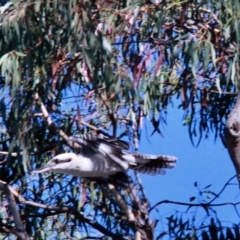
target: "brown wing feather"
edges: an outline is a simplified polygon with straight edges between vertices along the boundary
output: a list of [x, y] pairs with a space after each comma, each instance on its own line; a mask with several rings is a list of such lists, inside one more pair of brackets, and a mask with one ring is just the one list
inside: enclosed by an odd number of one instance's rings
[[98, 146], [102, 143], [106, 143], [107, 145], [120, 150], [127, 150], [130, 148], [130, 144], [127, 142], [126, 141], [111, 137], [104, 136], [103, 134], [90, 134], [92, 133], [84, 135], [79, 135], [73, 136], [73, 138], [72, 140], [79, 143], [84, 146], [91, 147], [95, 149], [97, 152]]

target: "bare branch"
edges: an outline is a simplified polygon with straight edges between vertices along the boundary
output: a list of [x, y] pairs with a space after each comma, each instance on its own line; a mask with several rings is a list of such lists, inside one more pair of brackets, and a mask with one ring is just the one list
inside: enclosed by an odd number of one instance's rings
[[135, 176], [138, 184], [140, 188], [140, 190], [143, 196], [145, 201], [148, 202], [148, 199], [144, 190], [144, 188], [142, 184], [142, 182], [137, 171], [134, 171]]
[[15, 229], [10, 231], [14, 234], [19, 238], [23, 240], [30, 239], [26, 231], [23, 223], [20, 217], [20, 215], [18, 211], [16, 202], [12, 193], [12, 188], [11, 190], [6, 182], [0, 180], [0, 190], [6, 193], [6, 198], [7, 198], [9, 203], [9, 207], [11, 212], [12, 213], [15, 225]]
[[[191, 203], [180, 202], [167, 200], [160, 201], [152, 206], [149, 210], [149, 213], [155, 208], [160, 205], [164, 203], [176, 204], [177, 205], [182, 205], [190, 207], [216, 207], [230, 205], [234, 207], [235, 207], [240, 204], [240, 202], [232, 203], [225, 202], [227, 203], [212, 204], [212, 202], [219, 198], [222, 193], [229, 184], [231, 180], [235, 178], [236, 176], [236, 175], [232, 177], [224, 184], [224, 186], [223, 187], [217, 195], [210, 201], [206, 203], [201, 203], [197, 204]], [[238, 211], [237, 214], [239, 215]]]
[[[6, 160], [4, 160], [0, 162], [0, 165], [4, 164], [8, 161]], [[1, 154], [1, 153], [0, 152], [0, 154]]]
[[[57, 132], [58, 130], [59, 135], [66, 141], [68, 145], [76, 149], [81, 149], [81, 146], [78, 144], [74, 143], [71, 141], [70, 141], [68, 136], [61, 130], [59, 130], [51, 119], [47, 110], [43, 103], [43, 102], [38, 103], [41, 105], [41, 109], [43, 114], [43, 116], [46, 120], [48, 124], [49, 128], [50, 126], [53, 127]], [[35, 93], [35, 100], [39, 102], [40, 100], [38, 93]]]
[[140, 231], [136, 231], [134, 240], [141, 240], [142, 238], [141, 239], [141, 235]]
[[212, 200], [207, 203], [210, 204], [214, 201], [217, 199], [215, 198], [219, 198], [221, 194], [222, 194], [225, 189], [229, 184], [231, 181], [232, 180], [237, 176], [235, 175], [229, 179], [224, 185], [223, 187], [220, 191]]
[[[7, 156], [9, 155], [9, 152], [5, 151], [0, 151], [0, 155]], [[12, 155], [10, 156], [17, 157], [18, 155], [18, 153], [14, 152], [10, 154]], [[20, 152], [20, 155], [22, 155], [22, 152]]]
[[135, 218], [131, 210], [132, 209], [129, 209], [127, 205], [124, 201], [121, 196], [115, 188], [115, 186], [114, 185], [109, 183], [108, 186], [108, 187], [114, 196], [118, 203], [120, 207], [124, 213], [127, 217], [128, 221], [132, 222], [135, 221]]

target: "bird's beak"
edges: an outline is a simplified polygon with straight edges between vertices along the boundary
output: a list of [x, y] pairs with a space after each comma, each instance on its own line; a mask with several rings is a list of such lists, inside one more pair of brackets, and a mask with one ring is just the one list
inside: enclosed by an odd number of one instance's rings
[[57, 165], [58, 164], [69, 162], [71, 161], [71, 158], [62, 159], [61, 161], [57, 161], [59, 160], [54, 158], [52, 159], [44, 166], [33, 171], [32, 170], [32, 174], [39, 173], [43, 173], [51, 171], [51, 169]]
[[55, 164], [48, 164], [44, 166], [33, 171], [32, 170], [32, 174], [39, 173], [44, 173], [50, 171], [53, 166], [55, 166]]
[[49, 166], [46, 166], [39, 168], [31, 172], [34, 174], [37, 173], [43, 173], [49, 171], [51, 168]]

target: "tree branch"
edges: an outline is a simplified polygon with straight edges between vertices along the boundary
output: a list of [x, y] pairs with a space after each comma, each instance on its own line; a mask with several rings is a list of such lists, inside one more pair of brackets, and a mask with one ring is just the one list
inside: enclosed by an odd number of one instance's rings
[[15, 229], [12, 229], [11, 232], [19, 238], [23, 240], [30, 239], [26, 231], [23, 223], [20, 217], [20, 215], [18, 211], [16, 202], [12, 193], [12, 189], [10, 188], [6, 182], [0, 180], [0, 190], [6, 193], [6, 198], [7, 198], [9, 203], [9, 207], [13, 217], [15, 225]]
[[[228, 205], [237, 206], [240, 202], [234, 203], [226, 203], [212, 204], [212, 202], [216, 200], [216, 199], [220, 197], [220, 196], [228, 185], [229, 185], [230, 181], [234, 179], [237, 176], [235, 175], [229, 179], [224, 185], [223, 187], [215, 197], [210, 201], [206, 203], [195, 204], [191, 203], [178, 202], [174, 201], [166, 200], [160, 201], [153, 206], [149, 209], [149, 213], [155, 208], [160, 205], [164, 203], [167, 203], [181, 205], [192, 207], [196, 206], [205, 207], [211, 207], [215, 206], [215, 207]], [[238, 211], [237, 214], [239, 214]]]
[[229, 202], [216, 204], [204, 203], [197, 204], [182, 202], [166, 200], [162, 200], [164, 201], [161, 201], [157, 203], [152, 207], [149, 209], [149, 213], [150, 212], [155, 208], [160, 205], [164, 203], [180, 205], [191, 207], [214, 207], [225, 206], [229, 205], [232, 206], [236, 206], [240, 204], [240, 202], [233, 203]]
[[124, 201], [121, 196], [115, 188], [115, 186], [114, 185], [109, 183], [108, 186], [109, 190], [111, 191], [119, 205], [119, 206], [127, 217], [128, 221], [133, 222], [135, 221], [135, 218], [131, 210], [132, 209], [129, 209], [127, 205]]
[[231, 180], [232, 180], [237, 176], [235, 175], [229, 179], [224, 185], [222, 189], [220, 191], [212, 200], [207, 203], [210, 204], [214, 201], [217, 199], [215, 198], [219, 198], [222, 193], [229, 184]]
[[66, 141], [68, 145], [76, 149], [81, 149], [81, 147], [80, 145], [73, 142], [69, 140], [69, 138], [61, 129], [59, 130], [51, 119], [47, 110], [43, 103], [42, 101], [41, 103], [38, 93], [35, 93], [35, 101], [38, 101], [39, 105], [40, 104], [43, 115], [43, 116], [46, 120], [49, 127], [53, 127], [57, 132], [58, 130], [59, 135]]

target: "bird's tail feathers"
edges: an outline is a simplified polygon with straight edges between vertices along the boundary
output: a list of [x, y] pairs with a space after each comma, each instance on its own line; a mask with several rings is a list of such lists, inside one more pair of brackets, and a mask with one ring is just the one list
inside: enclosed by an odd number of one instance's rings
[[165, 170], [163, 169], [170, 169], [175, 167], [175, 163], [177, 162], [177, 158], [173, 156], [164, 155], [160, 155], [142, 154], [134, 154], [135, 158], [136, 157], [138, 164], [137, 166], [132, 166], [131, 168], [139, 172], [148, 174], [152, 175], [161, 174], [165, 174]]
[[174, 156], [164, 155], [160, 155], [144, 154], [133, 154], [133, 156], [137, 159], [139, 163], [146, 163], [150, 161], [157, 161], [169, 163], [173, 163], [177, 162], [177, 158]]

